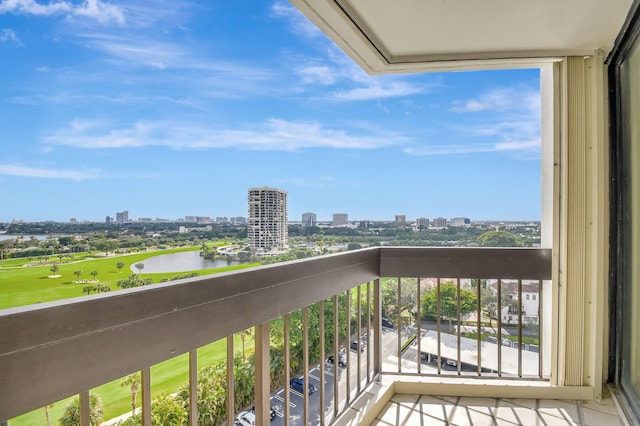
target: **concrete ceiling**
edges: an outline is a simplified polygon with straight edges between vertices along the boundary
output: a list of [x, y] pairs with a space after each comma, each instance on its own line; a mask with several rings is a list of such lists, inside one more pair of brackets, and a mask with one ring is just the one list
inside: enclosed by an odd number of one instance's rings
[[309, 19], [323, 31], [366, 71], [372, 74], [439, 69], [464, 69], [497, 67], [496, 58], [504, 66], [527, 66], [545, 59], [564, 56], [589, 55], [599, 52], [606, 55], [611, 48], [631, 6], [632, 0], [289, 0]]

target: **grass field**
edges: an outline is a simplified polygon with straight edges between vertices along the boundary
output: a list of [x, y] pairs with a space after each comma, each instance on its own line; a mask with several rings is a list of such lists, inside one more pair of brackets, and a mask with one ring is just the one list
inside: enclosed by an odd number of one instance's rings
[[[79, 254], [73, 262], [58, 264], [57, 278], [49, 278], [52, 274], [51, 265], [37, 266], [22, 266], [29, 263], [29, 259], [12, 259], [0, 261], [0, 309], [15, 307], [87, 295], [81, 291], [86, 284], [73, 282], [78, 278], [74, 272], [82, 269], [80, 279], [90, 280], [94, 278], [90, 273], [95, 270], [99, 273], [95, 277], [102, 284], [109, 285], [113, 290], [117, 290], [116, 282], [131, 273], [131, 266], [152, 256], [190, 250], [198, 250], [198, 247], [192, 247], [132, 254], [128, 255], [104, 257], [103, 253]], [[186, 383], [188, 378], [188, 354], [184, 354], [151, 367], [152, 398], [165, 394], [175, 393], [178, 388]], [[92, 390], [101, 396], [103, 403], [105, 420], [124, 414], [131, 410], [131, 394], [129, 388], [120, 386], [121, 378]], [[203, 368], [226, 358], [226, 339], [198, 348], [198, 367]], [[171, 273], [141, 274], [157, 283], [163, 278], [193, 272], [197, 272], [203, 275], [255, 266], [257, 264], [244, 264], [215, 269]], [[33, 426], [46, 424], [45, 410], [42, 408], [10, 420], [9, 425]], [[52, 404], [49, 410], [52, 424], [56, 424], [70, 398]], [[247, 338], [245, 343], [248, 354], [253, 352], [253, 340]], [[240, 338], [235, 338], [237, 351], [241, 351]], [[117, 267], [118, 262], [125, 263], [121, 271]]]

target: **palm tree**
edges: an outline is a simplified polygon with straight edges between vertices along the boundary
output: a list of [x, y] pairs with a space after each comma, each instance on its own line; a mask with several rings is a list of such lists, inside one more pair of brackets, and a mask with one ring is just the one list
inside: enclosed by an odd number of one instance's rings
[[77, 277], [77, 281], [81, 280], [80, 279], [80, 277], [83, 271], [81, 270], [78, 270], [74, 271], [74, 273]]
[[95, 271], [93, 271], [90, 273], [92, 276], [95, 281], [97, 274], [98, 276], [98, 272], [94, 270]]
[[53, 407], [53, 404], [49, 404], [44, 406], [45, 414], [47, 425], [48, 426], [52, 425], [51, 424], [50, 415], [49, 409]]
[[[79, 398], [77, 396], [73, 401], [68, 404], [65, 408], [64, 414], [59, 418], [59, 424], [63, 426], [75, 426], [80, 425], [81, 421], [79, 402]], [[97, 426], [103, 421], [103, 409], [102, 402], [99, 396], [94, 393], [90, 393], [90, 426]]]
[[116, 265], [120, 273], [121, 273], [122, 269], [125, 265], [123, 262], [117, 262], [117, 265]]
[[132, 407], [132, 415], [135, 415], [136, 407], [136, 397], [138, 389], [141, 383], [140, 375], [139, 373], [135, 373], [126, 377], [121, 381], [120, 385], [124, 387], [125, 386], [129, 386], [131, 391], [132, 399], [131, 403]]
[[141, 263], [137, 263], [133, 266], [137, 269], [138, 269], [138, 274], [140, 274], [142, 269], [144, 269], [144, 264], [140, 262]]
[[246, 358], [245, 357], [245, 339], [246, 337], [250, 337], [252, 335], [251, 330], [250, 328], [243, 330], [238, 333], [241, 339], [242, 345], [242, 352], [243, 362]]

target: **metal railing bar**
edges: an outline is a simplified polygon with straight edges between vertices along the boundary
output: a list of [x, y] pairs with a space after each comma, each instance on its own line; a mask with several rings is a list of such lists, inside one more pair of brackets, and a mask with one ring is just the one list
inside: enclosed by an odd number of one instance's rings
[[374, 380], [377, 379], [382, 372], [382, 364], [381, 323], [381, 311], [382, 307], [381, 302], [381, 286], [380, 279], [376, 278], [374, 281], [374, 290], [373, 294], [374, 302], [374, 323], [373, 327], [375, 335], [374, 337], [376, 342], [379, 342], [375, 345], [374, 358]]
[[284, 317], [283, 334], [284, 332], [284, 348], [283, 362], [285, 370], [284, 379], [284, 425], [289, 426], [291, 422], [290, 413], [290, 389], [289, 385], [290, 379], [290, 333], [290, 314], [286, 314]]
[[[320, 356], [320, 422], [320, 426], [324, 426], [325, 422], [324, 409], [325, 411], [325, 361], [326, 357], [325, 350], [325, 300], [321, 300], [319, 303], [319, 334]], [[334, 364], [338, 363], [338, 357], [334, 355]]]
[[422, 342], [421, 317], [421, 278], [417, 276], [416, 281], [417, 289], [416, 293], [417, 297], [416, 304], [417, 340], [417, 352], [418, 356], [417, 369], [418, 373], [421, 373], [422, 369], [421, 367], [422, 363], [421, 340]]
[[522, 333], [522, 316], [523, 300], [522, 285], [522, 281], [520, 278], [518, 281], [518, 376], [522, 378], [522, 348], [523, 344]]
[[[198, 368], [197, 353], [197, 349], [189, 352], [189, 417], [191, 426], [197, 426], [198, 418], [198, 409], [197, 386]], [[228, 385], [230, 383], [228, 379], [227, 381]]]
[[302, 311], [303, 315], [303, 322], [302, 326], [303, 336], [303, 388], [303, 425], [309, 425], [309, 394], [308, 389], [310, 385], [309, 378], [309, 335], [308, 331], [309, 319], [309, 307], [304, 307]]
[[538, 302], [538, 328], [537, 326], [538, 332], [538, 376], [542, 379], [544, 374], [543, 365], [543, 341], [542, 314], [543, 310], [541, 309], [543, 292], [543, 282], [540, 280], [538, 280]]
[[[346, 320], [348, 345], [347, 354], [350, 350], [350, 341], [352, 333], [351, 326], [351, 288], [346, 291]], [[346, 373], [346, 403], [348, 407], [351, 398], [351, 362], [347, 362]], [[360, 349], [359, 342], [359, 335], [357, 338], [358, 345], [357, 348], [358, 354]]]
[[460, 279], [456, 277], [457, 301], [457, 360], [457, 371], [458, 375], [461, 375], [461, 290], [461, 286]]
[[[233, 424], [235, 412], [235, 398], [234, 396], [235, 392], [234, 363], [234, 335], [229, 335], [226, 340], [226, 347], [227, 351], [226, 358], [226, 367], [227, 387], [226, 391], [227, 407], [227, 424]], [[191, 391], [196, 388], [196, 400], [197, 398], [197, 388], [190, 387], [190, 393], [194, 393]], [[196, 374], [196, 387], [197, 385], [197, 372]], [[255, 335], [255, 329], [254, 331], [254, 337]], [[191, 376], [190, 378], [190, 384], [191, 382]]]
[[482, 359], [481, 348], [482, 338], [481, 329], [482, 318], [481, 295], [481, 279], [477, 277], [476, 281], [477, 299], [477, 370], [478, 376], [482, 376]]
[[402, 328], [401, 303], [401, 294], [402, 288], [401, 281], [402, 281], [401, 277], [397, 277], [397, 331], [397, 355], [398, 363], [397, 367], [400, 374], [402, 371], [402, 336], [401, 332]]
[[498, 376], [501, 377], [502, 375], [502, 279], [498, 279], [497, 286], [497, 322], [498, 331], [497, 338], [498, 342], [497, 347], [498, 352], [497, 356], [498, 362]]
[[141, 370], [141, 378], [142, 400], [142, 422], [143, 426], [151, 426], [151, 370], [149, 366]]
[[[334, 341], [333, 339], [334, 347], [334, 360], [338, 357], [339, 353], [339, 297], [337, 294], [333, 296], [334, 322]], [[334, 413], [333, 417], [334, 419], [338, 417], [339, 391], [338, 381], [339, 380], [335, 379], [339, 377], [339, 367], [338, 362], [334, 362], [333, 366], [334, 380]], [[348, 360], [349, 355], [348, 348], [346, 355]], [[347, 369], [349, 363], [347, 361]]]
[[[367, 329], [372, 331], [371, 322], [372, 304], [371, 291], [371, 281], [367, 281], [367, 287], [366, 292], [367, 296]], [[367, 355], [366, 364], [367, 380], [367, 384], [371, 383], [372, 379], [371, 356], [371, 344], [369, 344], [366, 349]], [[380, 345], [380, 343], [375, 336], [371, 336], [371, 337], [376, 345]]]
[[[361, 295], [361, 285], [358, 284], [356, 293], [357, 301], [357, 320], [358, 330], [361, 330], [362, 326], [362, 318]], [[356, 373], [357, 381], [357, 393], [360, 394], [361, 390], [361, 369], [362, 365], [361, 360], [361, 353], [362, 352], [358, 351], [357, 358], [357, 375]], [[369, 334], [369, 329], [366, 329], [367, 346], [368, 347], [371, 341]]]
[[[87, 390], [80, 393], [79, 396], [80, 418], [80, 422], [81, 426], [90, 426], [90, 410], [91, 412], [90, 403], [90, 391]], [[144, 419], [144, 414], [143, 417]]]
[[442, 372], [441, 369], [442, 365], [441, 352], [441, 279], [437, 277], [437, 316], [436, 320], [437, 324], [437, 369], [439, 376]]

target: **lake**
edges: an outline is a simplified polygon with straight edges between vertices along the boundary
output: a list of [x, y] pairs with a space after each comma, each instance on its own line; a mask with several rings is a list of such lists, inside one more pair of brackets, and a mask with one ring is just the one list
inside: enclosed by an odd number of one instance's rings
[[[243, 263], [239, 261], [217, 260], [211, 260], [205, 259], [199, 255], [199, 251], [189, 251], [183, 252], [159, 255], [151, 257], [140, 262], [144, 264], [143, 273], [181, 272], [188, 271], [223, 267]], [[137, 273], [138, 271], [133, 264], [130, 269]]]
[[[0, 234], [0, 241], [19, 238], [19, 237], [23, 237], [25, 241], [27, 241], [33, 236], [29, 235], [18, 235], [4, 234]], [[33, 235], [37, 240], [42, 241], [46, 240], [48, 236], [46, 235]]]

